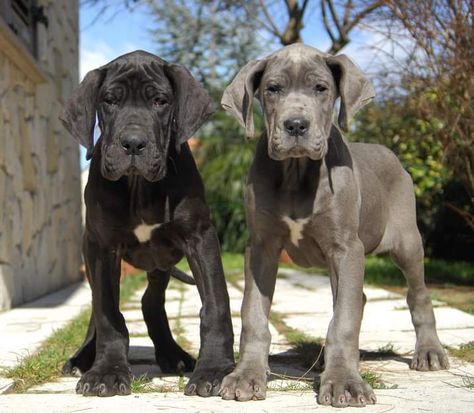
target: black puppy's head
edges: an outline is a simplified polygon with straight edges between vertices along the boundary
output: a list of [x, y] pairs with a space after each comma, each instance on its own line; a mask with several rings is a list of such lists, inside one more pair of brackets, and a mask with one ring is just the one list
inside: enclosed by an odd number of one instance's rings
[[166, 176], [167, 157], [170, 145], [178, 147], [191, 137], [195, 132], [213, 112], [212, 100], [207, 93], [184, 67], [168, 63], [158, 57], [143, 51], [136, 51], [120, 57], [103, 66], [88, 73], [65, 104], [60, 118], [67, 129], [79, 143], [86, 147], [88, 160], [95, 155], [93, 133], [97, 115], [101, 136], [97, 144], [101, 146], [101, 172], [106, 179], [116, 180], [125, 175], [140, 175], [152, 183]]
[[258, 96], [263, 111], [268, 139], [268, 154], [272, 159], [281, 160], [289, 158], [308, 157], [315, 160], [323, 158], [327, 151], [327, 140], [331, 132], [334, 105], [339, 96], [341, 100], [339, 116], [339, 126], [347, 131], [349, 118], [358, 110], [370, 101], [374, 94], [374, 89], [362, 72], [344, 55], [333, 56], [302, 44], [295, 44], [283, 48], [261, 60], [252, 61], [242, 68], [229, 86], [225, 90], [222, 100], [223, 107], [235, 117], [245, 129], [248, 137], [254, 137], [252, 107], [254, 96]]

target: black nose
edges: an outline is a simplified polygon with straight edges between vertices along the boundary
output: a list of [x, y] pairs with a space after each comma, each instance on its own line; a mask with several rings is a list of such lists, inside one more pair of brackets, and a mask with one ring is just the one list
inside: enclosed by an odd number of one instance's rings
[[291, 118], [284, 121], [284, 125], [285, 129], [290, 136], [303, 136], [307, 131], [309, 127], [310, 122], [307, 120], [303, 118]]
[[134, 133], [130, 133], [126, 135], [121, 137], [120, 142], [123, 149], [127, 155], [141, 155], [146, 146], [146, 138], [142, 135]]

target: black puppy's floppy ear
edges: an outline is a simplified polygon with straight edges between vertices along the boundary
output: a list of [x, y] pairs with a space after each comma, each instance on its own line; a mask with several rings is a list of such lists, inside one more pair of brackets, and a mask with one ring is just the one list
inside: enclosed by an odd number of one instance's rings
[[338, 124], [343, 131], [348, 131], [349, 123], [354, 114], [371, 101], [375, 94], [375, 90], [371, 83], [358, 67], [345, 55], [340, 55], [328, 57], [326, 61], [334, 76], [339, 92], [341, 99], [341, 104], [338, 119]]
[[207, 92], [188, 70], [182, 66], [175, 64], [164, 65], [165, 73], [171, 82], [175, 93], [175, 108], [174, 117], [176, 124], [174, 125], [176, 133], [176, 144], [178, 147], [192, 136], [214, 112], [214, 106], [211, 98]]
[[65, 103], [59, 117], [65, 127], [78, 143], [84, 146], [87, 150], [86, 159], [89, 160], [92, 156], [93, 148], [94, 144], [93, 140], [96, 114], [96, 107], [98, 90], [105, 76], [105, 70], [101, 69], [96, 69], [87, 73], [82, 82], [76, 87], [71, 96]]
[[255, 60], [248, 63], [240, 70], [231, 83], [225, 90], [222, 97], [221, 102], [222, 107], [236, 118], [245, 130], [247, 138], [254, 138], [255, 132], [253, 117], [253, 104], [255, 92], [258, 88], [267, 63], [266, 59], [261, 60]]

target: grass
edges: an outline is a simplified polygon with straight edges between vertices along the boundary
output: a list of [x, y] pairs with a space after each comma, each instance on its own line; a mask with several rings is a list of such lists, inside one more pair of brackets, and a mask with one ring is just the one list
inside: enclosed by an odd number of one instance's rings
[[397, 354], [394, 349], [394, 345], [390, 342], [385, 345], [378, 348], [377, 351], [379, 353], [383, 356], [387, 357], [388, 356], [393, 356], [397, 355]]
[[367, 382], [373, 389], [394, 389], [398, 387], [397, 385], [389, 386], [386, 385], [381, 378], [381, 376], [372, 371], [366, 370], [362, 370], [359, 372], [363, 380]]
[[[26, 357], [16, 366], [5, 370], [4, 376], [14, 380], [14, 384], [12, 392], [20, 393], [24, 393], [31, 387], [55, 380], [62, 376], [61, 369], [63, 365], [67, 360], [77, 349], [83, 342], [91, 314], [90, 309], [82, 311], [79, 316], [74, 319], [64, 327], [55, 331], [41, 346], [36, 352]], [[139, 274], [123, 279], [121, 287], [121, 301], [128, 301], [135, 291], [145, 283], [145, 274]]]
[[[466, 262], [450, 262], [441, 260], [425, 258], [425, 279], [427, 283], [447, 284], [466, 285], [474, 285], [474, 265]], [[370, 256], [366, 258], [365, 275], [365, 282], [369, 284], [402, 286], [406, 284], [404, 277], [398, 268], [386, 257], [380, 257]]]
[[470, 342], [463, 344], [460, 345], [459, 348], [447, 347], [448, 351], [451, 355], [471, 363], [474, 363], [474, 341], [470, 341]]
[[45, 341], [37, 352], [26, 357], [16, 366], [5, 370], [4, 376], [14, 380], [14, 386], [11, 392], [21, 393], [25, 392], [30, 387], [54, 380], [61, 376], [61, 369], [63, 365], [82, 343], [86, 332], [90, 316], [90, 310], [85, 310], [76, 318], [63, 328], [56, 331]]
[[[224, 269], [225, 277], [228, 282], [233, 282], [243, 280], [244, 264], [244, 256], [243, 254], [227, 252], [222, 252], [221, 257]], [[190, 271], [190, 268], [186, 258], [183, 258], [176, 266], [183, 271]]]
[[271, 311], [269, 318], [270, 321], [277, 331], [285, 337], [290, 345], [294, 345], [292, 350], [297, 353], [299, 362], [306, 368], [318, 369], [322, 368], [323, 360], [322, 349], [325, 341], [321, 338], [316, 338], [289, 326], [285, 323], [283, 315], [275, 311]]
[[463, 383], [463, 387], [470, 389], [474, 389], [474, 376], [471, 376], [467, 375], [462, 378]]
[[180, 377], [180, 381], [178, 382], [178, 386], [174, 385], [156, 385], [148, 378], [146, 374], [144, 374], [138, 377], [133, 377], [131, 383], [131, 389], [132, 393], [153, 393], [157, 392], [162, 393], [174, 392], [178, 391], [182, 387], [183, 379], [184, 378]]

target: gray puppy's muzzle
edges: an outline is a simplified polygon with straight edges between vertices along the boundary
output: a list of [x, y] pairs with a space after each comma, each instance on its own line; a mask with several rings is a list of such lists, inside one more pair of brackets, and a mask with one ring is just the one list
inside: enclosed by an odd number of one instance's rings
[[299, 115], [289, 117], [280, 122], [275, 132], [269, 140], [269, 145], [268, 152], [270, 157], [275, 160], [282, 160], [290, 158], [296, 158], [307, 157], [314, 160], [318, 160], [325, 156], [326, 149], [325, 140], [322, 134], [318, 133], [317, 128], [315, 128], [307, 117]]

